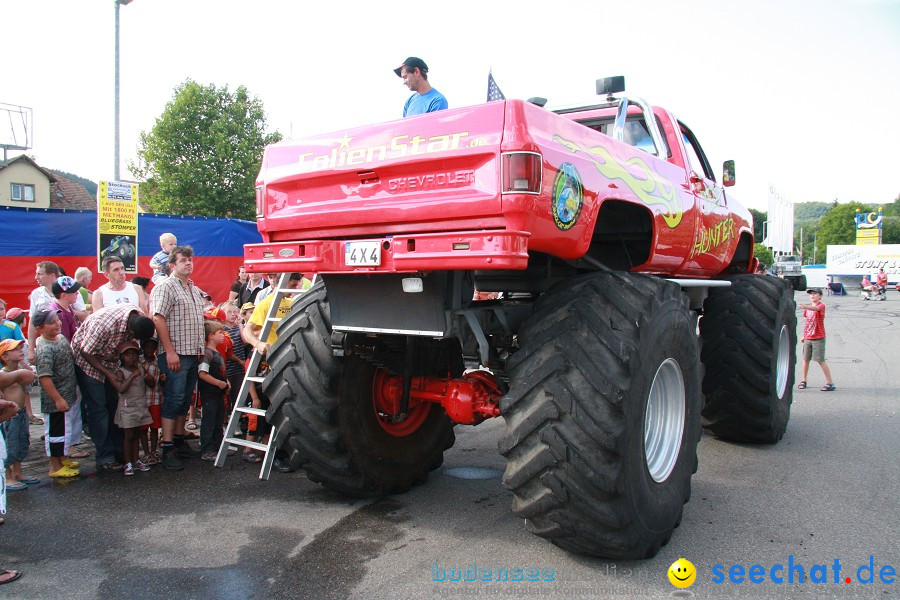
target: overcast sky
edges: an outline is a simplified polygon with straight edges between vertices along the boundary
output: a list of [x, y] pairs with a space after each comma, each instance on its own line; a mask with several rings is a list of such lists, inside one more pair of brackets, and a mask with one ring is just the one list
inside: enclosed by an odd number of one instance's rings
[[[430, 66], [429, 80], [456, 107], [484, 102], [489, 68], [508, 98], [547, 97], [553, 105], [591, 99], [596, 77], [624, 74], [629, 92], [671, 110], [692, 129], [715, 166], [730, 158], [737, 161], [736, 197], [749, 207], [765, 210], [770, 180], [793, 202], [834, 200], [890, 203], [900, 190], [900, 0], [608, 1], [468, 1], [445, 2], [236, 0], [134, 0], [121, 8], [121, 134], [122, 178], [131, 178], [125, 165], [133, 160], [141, 131], [149, 131], [178, 84], [187, 79], [234, 88], [242, 84], [263, 101], [272, 129], [294, 138], [399, 118], [409, 92], [391, 70], [409, 55], [421, 56]], [[4, 48], [0, 103], [31, 106], [34, 116], [33, 154], [42, 166], [68, 171], [96, 180], [113, 177], [114, 0], [0, 0]], [[0, 140], [8, 136], [9, 125], [0, 118]]]

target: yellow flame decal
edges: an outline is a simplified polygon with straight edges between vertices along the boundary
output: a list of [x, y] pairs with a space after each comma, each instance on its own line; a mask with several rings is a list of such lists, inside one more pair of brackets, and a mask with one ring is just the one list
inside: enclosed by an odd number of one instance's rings
[[627, 160], [624, 165], [616, 160], [606, 149], [600, 146], [584, 148], [577, 143], [565, 139], [558, 135], [554, 135], [554, 140], [573, 153], [582, 152], [595, 166], [602, 175], [611, 180], [619, 180], [629, 187], [646, 206], [661, 206], [666, 212], [660, 215], [670, 228], [675, 228], [682, 220], [683, 212], [674, 189], [667, 181], [654, 173], [646, 162], [637, 157]]

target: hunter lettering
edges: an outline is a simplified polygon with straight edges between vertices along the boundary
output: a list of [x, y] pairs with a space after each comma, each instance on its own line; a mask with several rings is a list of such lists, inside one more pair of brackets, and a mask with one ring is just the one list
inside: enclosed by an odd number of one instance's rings
[[467, 132], [437, 135], [426, 138], [419, 136], [400, 135], [392, 137], [389, 144], [364, 147], [350, 147], [349, 139], [324, 154], [315, 154], [311, 152], [299, 154], [298, 161], [302, 171], [313, 171], [380, 162], [390, 159], [427, 154], [459, 149], [461, 139], [469, 136]]
[[691, 259], [700, 254], [705, 254], [717, 248], [728, 240], [733, 238], [734, 219], [730, 217], [721, 221], [710, 227], [701, 226], [701, 228], [695, 236], [692, 246], [690, 257]]

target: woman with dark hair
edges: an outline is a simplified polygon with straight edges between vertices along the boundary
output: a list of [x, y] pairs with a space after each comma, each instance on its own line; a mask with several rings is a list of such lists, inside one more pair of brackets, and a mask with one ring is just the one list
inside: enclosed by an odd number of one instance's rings
[[248, 275], [243, 264], [239, 268], [237, 278], [231, 287], [228, 302], [234, 302], [240, 294], [242, 285], [246, 283], [248, 279]]
[[132, 277], [131, 283], [132, 282], [136, 288], [142, 306], [149, 306], [149, 293], [147, 288], [151, 282], [150, 278], [140, 276]]

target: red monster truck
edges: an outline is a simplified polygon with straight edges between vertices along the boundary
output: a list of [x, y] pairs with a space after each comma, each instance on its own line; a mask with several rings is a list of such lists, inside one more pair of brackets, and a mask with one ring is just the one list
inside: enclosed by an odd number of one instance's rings
[[[322, 281], [295, 302], [268, 357], [272, 370], [262, 386], [272, 401], [267, 415], [295, 467], [302, 467], [313, 481], [354, 497], [404, 492], [442, 464], [443, 452], [454, 444], [454, 426], [503, 415], [507, 426], [498, 446], [508, 461], [502, 484], [514, 494], [513, 509], [533, 532], [570, 551], [616, 558], [650, 558], [668, 541], [689, 496], [701, 424], [723, 439], [775, 443], [788, 422], [795, 363], [796, 321], [793, 296], [782, 280], [756, 275], [750, 213], [723, 192], [694, 134], [667, 110], [613, 94], [625, 90], [621, 77], [598, 81], [598, 93], [610, 95], [596, 105], [551, 112], [531, 102], [511, 100], [439, 112], [267, 147], [257, 185], [258, 226], [265, 242], [244, 248], [248, 271], [318, 273]], [[723, 185], [733, 185], [733, 163], [728, 162]]]

